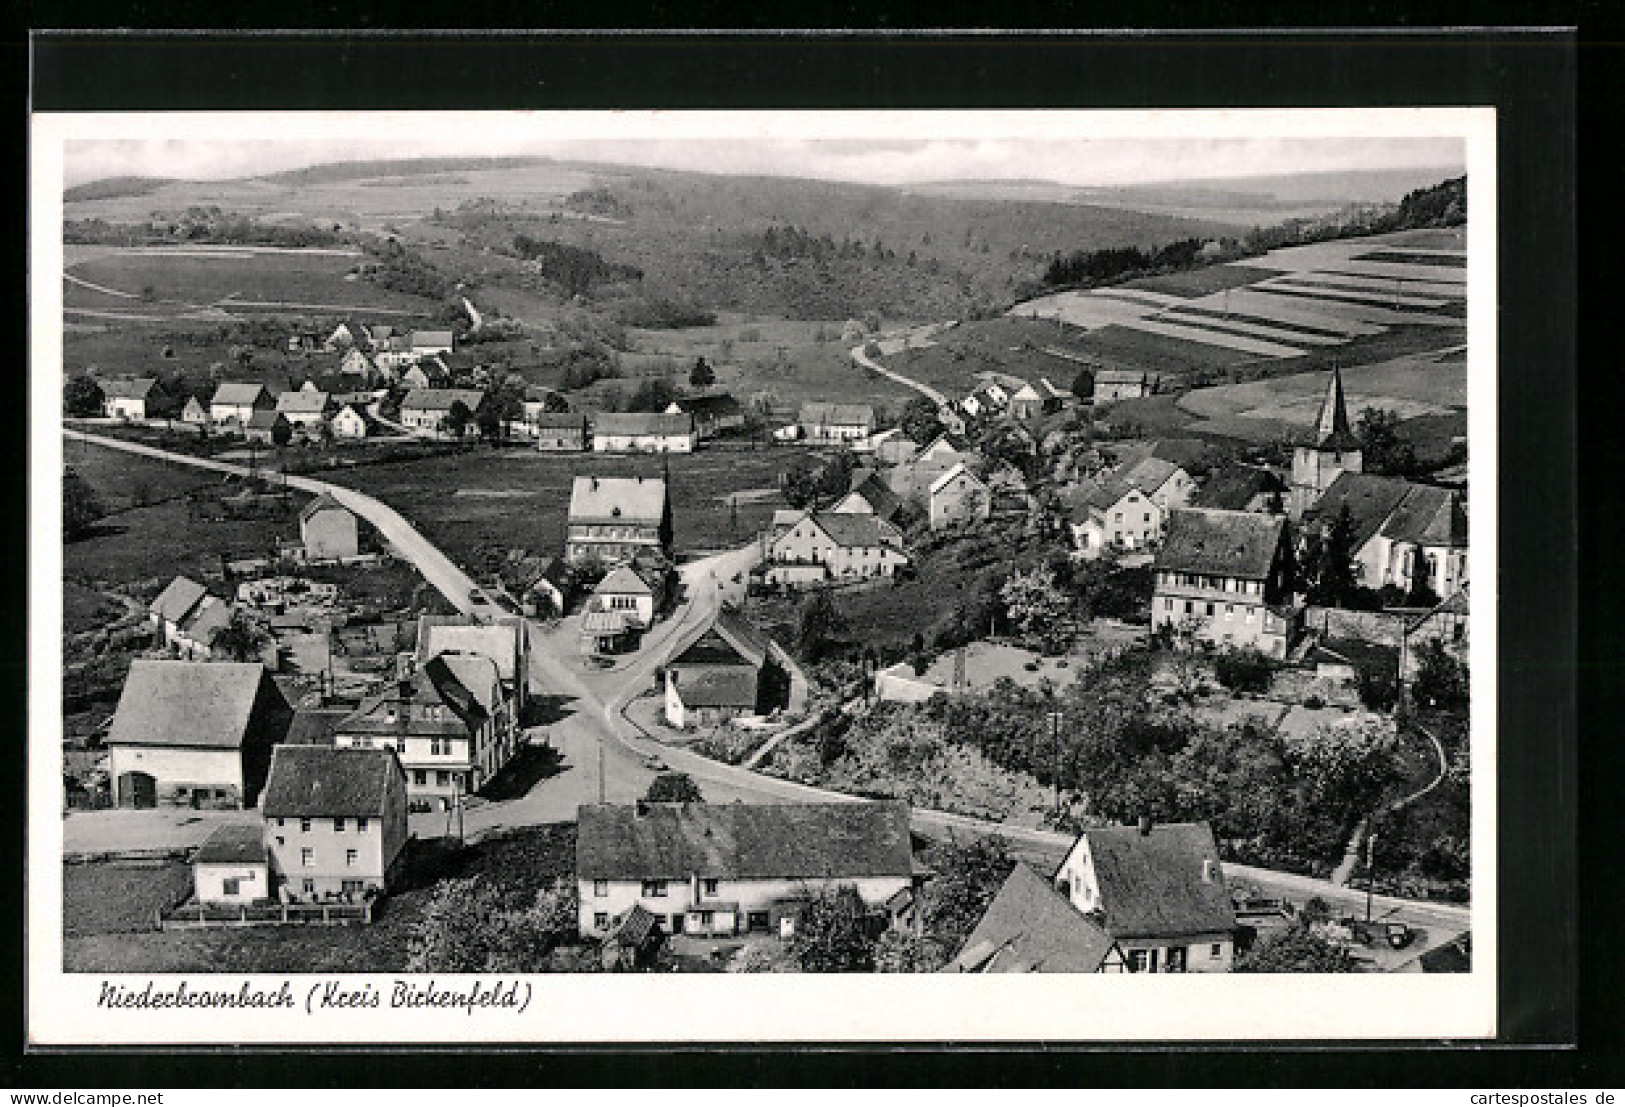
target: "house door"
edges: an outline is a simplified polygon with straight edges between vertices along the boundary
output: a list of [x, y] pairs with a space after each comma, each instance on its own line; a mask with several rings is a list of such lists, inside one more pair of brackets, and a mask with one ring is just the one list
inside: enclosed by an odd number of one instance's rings
[[119, 806], [138, 808], [154, 808], [156, 804], [156, 785], [155, 778], [149, 774], [133, 771], [122, 774], [118, 781]]

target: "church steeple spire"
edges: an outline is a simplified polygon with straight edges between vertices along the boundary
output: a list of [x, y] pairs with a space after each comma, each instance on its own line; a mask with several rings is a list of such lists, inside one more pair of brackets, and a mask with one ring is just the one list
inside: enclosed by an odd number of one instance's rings
[[1337, 450], [1359, 449], [1360, 444], [1351, 429], [1348, 417], [1344, 390], [1340, 367], [1334, 365], [1317, 425], [1316, 438], [1318, 448]]

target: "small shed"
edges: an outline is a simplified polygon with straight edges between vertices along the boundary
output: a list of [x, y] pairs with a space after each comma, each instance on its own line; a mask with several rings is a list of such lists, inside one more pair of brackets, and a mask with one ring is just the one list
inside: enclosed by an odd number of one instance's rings
[[601, 963], [606, 971], [633, 971], [645, 968], [652, 964], [664, 937], [659, 924], [659, 918], [640, 904], [635, 904], [616, 921], [600, 948]]
[[223, 825], [217, 828], [198, 850], [193, 859], [194, 890], [197, 900], [204, 904], [244, 904], [271, 899], [269, 864], [262, 826], [258, 823]]

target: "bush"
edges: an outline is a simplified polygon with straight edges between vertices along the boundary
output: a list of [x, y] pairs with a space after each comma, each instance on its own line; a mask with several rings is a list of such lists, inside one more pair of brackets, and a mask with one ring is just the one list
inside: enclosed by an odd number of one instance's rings
[[1230, 691], [1260, 694], [1267, 692], [1272, 682], [1275, 664], [1255, 649], [1225, 651], [1218, 655], [1215, 661], [1215, 673], [1221, 685]]
[[1326, 703], [1319, 695], [1311, 695], [1302, 702], [1304, 707], [1311, 710], [1320, 710], [1326, 707]]

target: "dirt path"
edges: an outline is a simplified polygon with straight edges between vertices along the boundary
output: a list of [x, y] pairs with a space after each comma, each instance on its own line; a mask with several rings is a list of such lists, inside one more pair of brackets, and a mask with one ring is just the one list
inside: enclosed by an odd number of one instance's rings
[[[1413, 724], [1429, 741], [1434, 749], [1438, 765], [1436, 775], [1423, 787], [1397, 800], [1383, 809], [1377, 816], [1378, 822], [1427, 795], [1443, 782], [1448, 772], [1448, 756], [1441, 741], [1431, 732], [1419, 724]], [[1361, 821], [1351, 836], [1342, 859], [1331, 875], [1331, 882], [1339, 887], [1346, 886], [1359, 862], [1361, 852], [1371, 819]]]
[[[864, 351], [864, 346], [860, 345], [849, 350], [851, 358], [858, 364], [904, 386], [919, 392], [941, 407], [949, 403], [948, 398], [941, 392], [921, 382], [908, 377], [869, 358]], [[951, 321], [940, 324], [932, 324], [909, 331], [902, 337], [886, 337], [875, 340], [882, 355], [893, 354], [908, 348], [912, 344], [929, 344], [931, 337], [954, 325]]]

